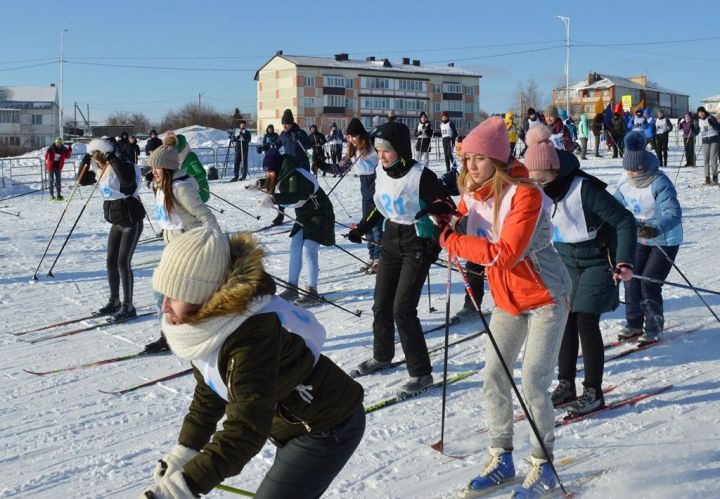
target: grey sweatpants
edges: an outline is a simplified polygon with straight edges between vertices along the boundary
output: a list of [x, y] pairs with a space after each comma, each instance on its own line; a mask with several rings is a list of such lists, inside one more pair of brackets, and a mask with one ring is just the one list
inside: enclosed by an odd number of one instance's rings
[[705, 177], [717, 177], [718, 173], [718, 142], [711, 143], [702, 143], [702, 150], [703, 156]]
[[[548, 390], [553, 379], [560, 346], [568, 314], [566, 299], [560, 303], [548, 305], [514, 316], [496, 307], [493, 311], [490, 323], [490, 329], [501, 353], [511, 372], [522, 347], [526, 342], [521, 372], [522, 395], [552, 458], [554, 443], [554, 408]], [[486, 365], [484, 371], [484, 401], [486, 406], [487, 420], [492, 447], [509, 449], [513, 447], [513, 397], [511, 384], [488, 337], [486, 349]], [[531, 431], [532, 457], [545, 458], [544, 451]]]

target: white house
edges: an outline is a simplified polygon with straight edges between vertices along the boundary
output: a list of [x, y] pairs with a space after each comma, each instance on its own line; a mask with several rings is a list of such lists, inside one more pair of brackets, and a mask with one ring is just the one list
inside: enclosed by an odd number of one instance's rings
[[704, 106], [709, 113], [716, 113], [720, 112], [720, 95], [714, 95], [716, 96], [706, 98], [701, 100], [702, 105]]
[[6, 87], [0, 86], [0, 144], [20, 149], [35, 148], [50, 145], [59, 132], [58, 122], [59, 114], [58, 94], [57, 89], [53, 84], [47, 87]]

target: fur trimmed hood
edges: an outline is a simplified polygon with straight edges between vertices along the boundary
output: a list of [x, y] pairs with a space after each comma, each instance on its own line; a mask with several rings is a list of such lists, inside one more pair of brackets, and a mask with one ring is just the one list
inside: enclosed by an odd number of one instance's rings
[[244, 314], [253, 298], [263, 295], [275, 295], [275, 284], [271, 277], [265, 272], [262, 262], [264, 252], [249, 233], [239, 233], [229, 237], [231, 261], [225, 282], [195, 314], [188, 318], [188, 322], [195, 323], [212, 316], [234, 314]]

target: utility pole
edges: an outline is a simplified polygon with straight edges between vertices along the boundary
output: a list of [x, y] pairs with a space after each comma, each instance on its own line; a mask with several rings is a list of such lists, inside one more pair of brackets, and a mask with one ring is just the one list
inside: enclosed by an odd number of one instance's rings
[[566, 110], [569, 117], [571, 114], [569, 104], [569, 83], [570, 61], [570, 18], [562, 16], [554, 16], [561, 20], [565, 24], [566, 30], [566, 61], [565, 65], [566, 87]]
[[60, 92], [59, 115], [59, 137], [64, 138], [63, 122], [64, 90], [64, 72], [63, 74], [64, 66], [64, 33], [68, 31], [68, 29], [63, 29], [60, 34], [61, 35], [60, 46]]
[[198, 93], [198, 106], [200, 110], [201, 108], [201, 96], [203, 95], [202, 93]]

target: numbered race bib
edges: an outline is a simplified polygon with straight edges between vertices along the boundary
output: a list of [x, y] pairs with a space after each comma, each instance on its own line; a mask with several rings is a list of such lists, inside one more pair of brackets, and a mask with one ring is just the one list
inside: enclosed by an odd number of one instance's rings
[[415, 215], [421, 208], [419, 196], [420, 180], [424, 167], [416, 163], [404, 177], [397, 179], [389, 177], [382, 166], [376, 168], [376, 190], [373, 198], [378, 211], [387, 219], [399, 224], [410, 225], [415, 224]]
[[641, 189], [633, 186], [628, 182], [626, 178], [623, 178], [618, 187], [625, 200], [625, 207], [632, 212], [634, 216], [638, 221], [643, 222], [656, 218], [657, 211], [655, 199], [652, 194], [652, 190], [650, 186]]

